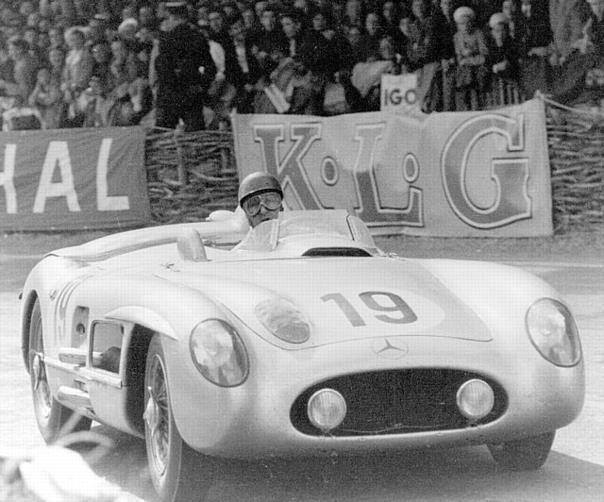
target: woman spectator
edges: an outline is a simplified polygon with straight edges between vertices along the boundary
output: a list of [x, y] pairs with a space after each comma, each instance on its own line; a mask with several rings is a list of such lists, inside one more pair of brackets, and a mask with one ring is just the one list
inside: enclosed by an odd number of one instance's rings
[[486, 57], [486, 67], [490, 71], [489, 88], [489, 105], [500, 106], [517, 103], [518, 99], [518, 55], [515, 44], [508, 31], [508, 17], [501, 11], [492, 15], [489, 21], [490, 32], [486, 39], [488, 53]]
[[474, 110], [482, 108], [482, 95], [485, 89], [487, 72], [484, 64], [488, 53], [483, 32], [474, 25], [475, 15], [473, 10], [468, 7], [460, 7], [454, 11], [454, 18], [457, 26], [457, 30], [454, 36], [454, 43], [457, 63], [456, 74], [456, 110]]

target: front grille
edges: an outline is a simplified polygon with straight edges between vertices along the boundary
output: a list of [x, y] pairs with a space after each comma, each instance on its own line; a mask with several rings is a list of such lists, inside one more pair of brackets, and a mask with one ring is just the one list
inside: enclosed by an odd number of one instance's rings
[[[318, 390], [326, 387], [334, 389], [342, 394], [347, 404], [347, 414], [342, 424], [328, 434], [336, 436], [379, 435], [448, 430], [462, 428], [475, 424], [483, 424], [494, 420], [503, 414], [507, 406], [507, 397], [502, 387], [492, 380], [471, 372], [447, 369], [406, 369], [363, 373], [343, 376], [324, 381], [309, 388], [298, 397], [291, 408], [290, 417], [295, 428], [304, 434], [319, 435], [324, 434], [312, 425], [307, 416], [307, 403], [311, 395]], [[459, 412], [456, 403], [456, 393], [462, 383], [473, 378], [479, 378], [485, 381], [493, 388], [495, 396], [495, 405], [490, 414], [477, 422], [471, 422]]]

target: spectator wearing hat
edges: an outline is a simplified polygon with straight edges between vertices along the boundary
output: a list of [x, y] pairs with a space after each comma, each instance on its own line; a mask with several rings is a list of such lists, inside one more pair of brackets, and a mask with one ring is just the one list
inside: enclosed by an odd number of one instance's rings
[[491, 14], [489, 21], [490, 31], [486, 38], [488, 53], [486, 59], [486, 66], [490, 73], [489, 87], [492, 104], [497, 105], [513, 104], [517, 100], [518, 86], [518, 54], [516, 46], [508, 31], [508, 17], [502, 12]]
[[454, 36], [454, 43], [457, 63], [456, 72], [456, 110], [473, 110], [482, 108], [482, 94], [485, 89], [487, 73], [485, 63], [488, 52], [483, 32], [474, 25], [475, 16], [474, 12], [470, 7], [463, 6], [456, 9], [454, 14], [457, 30]]
[[160, 34], [157, 58], [154, 63], [157, 76], [156, 117], [156, 126], [174, 129], [181, 119], [186, 130], [191, 131], [204, 129], [203, 107], [206, 100], [206, 92], [216, 73], [216, 67], [211, 57], [207, 41], [202, 33], [188, 23], [188, 11], [185, 3], [176, 2], [167, 4], [169, 15], [167, 21], [167, 31]]

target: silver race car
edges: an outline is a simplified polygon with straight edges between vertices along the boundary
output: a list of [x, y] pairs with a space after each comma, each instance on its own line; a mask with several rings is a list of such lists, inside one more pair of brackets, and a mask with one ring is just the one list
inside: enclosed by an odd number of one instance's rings
[[360, 453], [423, 447], [487, 444], [496, 462], [513, 469], [536, 469], [545, 462], [557, 429], [570, 423], [580, 412], [584, 398], [584, 371], [578, 331], [568, 307], [552, 287], [524, 271], [494, 263], [432, 259], [410, 259], [380, 252], [362, 221], [344, 211], [290, 211], [249, 231], [242, 213], [218, 212], [207, 221], [124, 232], [49, 253], [32, 270], [25, 283], [22, 300], [23, 356], [30, 376], [37, 421], [42, 434], [49, 443], [72, 430], [86, 429], [92, 419], [145, 439], [151, 478], [162, 500], [198, 500], [211, 485], [217, 458], [255, 458], [321, 455], [325, 452]]

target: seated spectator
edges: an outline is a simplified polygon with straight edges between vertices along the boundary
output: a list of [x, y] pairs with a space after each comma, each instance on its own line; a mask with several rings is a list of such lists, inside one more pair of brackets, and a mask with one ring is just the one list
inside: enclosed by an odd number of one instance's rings
[[456, 110], [474, 110], [482, 108], [482, 94], [486, 87], [488, 73], [485, 66], [485, 62], [488, 51], [483, 32], [474, 25], [475, 15], [473, 10], [468, 7], [460, 7], [453, 12], [457, 30], [454, 36], [454, 43], [457, 63], [456, 74]]
[[28, 103], [30, 107], [37, 109], [40, 115], [42, 129], [56, 129], [60, 127], [63, 111], [63, 103], [61, 90], [59, 81], [53, 81], [51, 77], [51, 72], [49, 68], [43, 67], [38, 70], [36, 84], [32, 93], [29, 97]]

